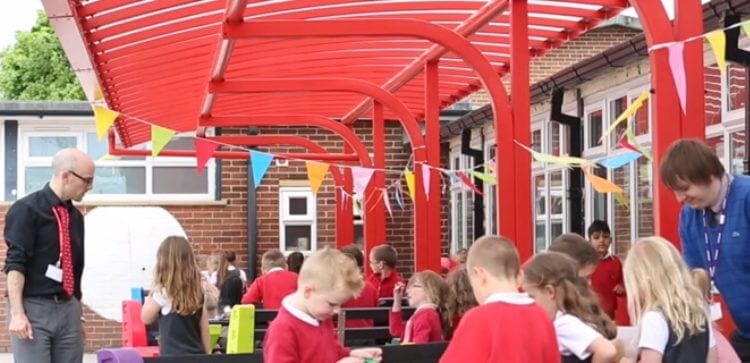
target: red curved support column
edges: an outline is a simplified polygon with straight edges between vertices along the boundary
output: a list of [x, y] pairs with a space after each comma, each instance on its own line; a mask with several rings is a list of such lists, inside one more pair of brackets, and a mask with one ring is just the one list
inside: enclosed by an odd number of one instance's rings
[[[430, 189], [426, 201], [426, 212], [424, 218], [426, 239], [415, 241], [420, 248], [415, 248], [415, 257], [417, 261], [423, 260], [425, 264], [430, 266], [433, 271], [440, 273], [440, 266], [434, 266], [428, 262], [435, 261], [440, 261], [442, 244], [436, 241], [442, 241], [441, 196], [441, 175], [437, 169], [431, 169], [429, 180]], [[438, 65], [438, 61], [430, 61], [425, 64], [424, 72], [425, 76], [424, 94], [425, 100], [425, 128], [428, 164], [435, 166], [440, 166], [440, 105]]]
[[[671, 191], [664, 186], [659, 177], [658, 166], [670, 144], [676, 140], [683, 137], [705, 139], [703, 64], [702, 42], [690, 42], [685, 45], [685, 60], [687, 87], [687, 115], [682, 112], [669, 65], [667, 48], [650, 52], [649, 57], [651, 69], [651, 84], [654, 91], [652, 103], [653, 107], [652, 137], [653, 141], [653, 167], [655, 234], [663, 236], [679, 247], [678, 225], [680, 205]], [[701, 0], [682, 0], [677, 2], [675, 28], [670, 21], [660, 0], [629, 0], [636, 10], [643, 25], [648, 46], [682, 39], [702, 33], [703, 22]]]
[[[386, 223], [385, 208], [382, 195], [385, 185], [385, 172], [382, 170], [376, 170], [373, 174], [372, 179], [366, 191], [364, 198], [366, 202], [362, 204], [364, 210], [362, 211], [364, 218], [364, 249], [369, 261], [369, 254], [373, 247], [386, 243]], [[377, 169], [385, 169], [385, 121], [383, 115], [383, 105], [376, 101], [373, 109], [372, 126], [373, 147], [374, 159], [374, 167]]]
[[[225, 38], [283, 37], [344, 36], [408, 36], [427, 39], [439, 44], [461, 57], [476, 70], [483, 85], [490, 95], [495, 127], [498, 131], [499, 155], [515, 155], [515, 130], [512, 122], [500, 123], [500, 114], [512, 119], [512, 112], [506, 92], [498, 75], [484, 56], [466, 39], [444, 27], [423, 21], [398, 19], [399, 20], [384, 19], [378, 21], [378, 27], [373, 27], [370, 20], [337, 20], [315, 21], [304, 20], [274, 21], [255, 20], [241, 24], [223, 24], [223, 33]], [[515, 178], [504, 178], [499, 181], [498, 195], [515, 195], [516, 198], [504, 198], [498, 206], [500, 229], [503, 234], [514, 240], [529, 238], [532, 224], [532, 214], [516, 213], [516, 200], [531, 200], [531, 188], [527, 186], [517, 186]], [[516, 163], [509, 161], [501, 163], [498, 169], [498, 175], [531, 175], [531, 163]], [[517, 226], [523, 226], [530, 233], [517, 233]], [[417, 178], [419, 179], [419, 168], [417, 168]], [[440, 261], [434, 261], [435, 267]]]

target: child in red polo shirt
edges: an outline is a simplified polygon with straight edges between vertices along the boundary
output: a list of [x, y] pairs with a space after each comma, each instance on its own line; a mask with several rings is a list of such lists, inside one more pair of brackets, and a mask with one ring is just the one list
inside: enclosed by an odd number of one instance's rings
[[[369, 281], [365, 281], [363, 288], [359, 295], [343, 304], [342, 305], [343, 308], [372, 308], [378, 306], [378, 298], [375, 286]], [[364, 264], [364, 255], [362, 252], [356, 245], [352, 244], [344, 247], [341, 250], [344, 254], [354, 260], [361, 272]], [[345, 327], [373, 327], [375, 323], [370, 319], [347, 319], [345, 323]]]
[[261, 269], [264, 275], [256, 279], [242, 298], [241, 304], [255, 304], [262, 303], [265, 309], [278, 309], [281, 305], [282, 299], [296, 291], [298, 274], [286, 270], [286, 262], [285, 257], [282, 252], [277, 249], [271, 249], [262, 255]]
[[624, 296], [623, 268], [622, 263], [619, 258], [610, 253], [611, 237], [611, 233], [607, 222], [600, 220], [594, 220], [588, 229], [587, 233], [591, 244], [599, 255], [600, 260], [591, 278], [591, 283], [592, 289], [598, 294], [600, 305], [605, 313], [614, 319], [617, 308], [617, 296]]
[[395, 286], [399, 283], [403, 283], [403, 279], [396, 270], [397, 254], [394, 248], [389, 245], [381, 245], [372, 249], [370, 253], [369, 260], [370, 266], [373, 273], [368, 279], [375, 287], [377, 292], [378, 298], [383, 298], [392, 297]]
[[536, 362], [557, 363], [561, 361], [554, 328], [546, 312], [533, 301], [528, 295], [518, 292], [522, 278], [518, 254], [512, 242], [506, 238], [497, 236], [485, 236], [474, 242], [468, 253], [467, 267], [474, 294], [480, 305], [470, 310], [464, 315], [440, 361], [441, 363], [466, 362], [478, 363], [489, 362], [520, 363]]
[[270, 324], [265, 337], [263, 353], [265, 362], [277, 362], [330, 363], [355, 358], [362, 360], [368, 359], [379, 362], [382, 354], [380, 348], [367, 348], [348, 350], [340, 344], [334, 331], [331, 318], [344, 302], [350, 299], [361, 291], [363, 284], [362, 277], [355, 263], [338, 250], [325, 248], [314, 253], [305, 261], [300, 271], [297, 291], [283, 300], [277, 316]]
[[394, 302], [389, 318], [389, 329], [392, 336], [400, 338], [401, 343], [412, 343], [419, 344], [443, 341], [445, 335], [449, 335], [452, 323], [447, 305], [450, 292], [446, 283], [441, 276], [434, 272], [428, 270], [415, 273], [410, 279], [406, 289], [409, 305], [415, 308], [415, 312], [409, 320], [404, 325], [401, 309], [401, 300], [403, 295], [404, 285], [399, 283], [394, 290]]

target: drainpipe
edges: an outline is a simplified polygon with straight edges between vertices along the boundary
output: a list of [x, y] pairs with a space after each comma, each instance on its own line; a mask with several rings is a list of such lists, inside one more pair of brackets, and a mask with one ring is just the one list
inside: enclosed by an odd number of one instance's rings
[[[484, 154], [482, 149], [471, 149], [471, 136], [472, 130], [468, 128], [463, 130], [462, 129], [461, 142], [461, 154], [472, 157], [474, 166], [480, 165], [473, 170], [484, 172]], [[473, 214], [474, 224], [473, 228], [474, 234], [474, 238], [485, 235], [484, 220], [484, 200], [482, 195], [474, 194], [473, 209]], [[477, 178], [471, 177], [478, 190], [483, 191], [483, 181]], [[484, 137], [482, 133], [482, 144], [484, 146]]]
[[[248, 260], [247, 275], [248, 281], [252, 281], [256, 278], [257, 264], [257, 202], [256, 204], [257, 197], [255, 183], [253, 176], [252, 158], [247, 158], [247, 215], [247, 248]], [[248, 129], [248, 135], [255, 135], [259, 134], [259, 129], [256, 127], [252, 127]]]
[[[551, 105], [550, 121], [559, 123], [569, 127], [568, 140], [571, 149], [569, 154], [574, 157], [581, 157], [583, 150], [583, 136], [582, 119], [584, 111], [584, 104], [581, 95], [580, 89], [576, 90], [577, 116], [566, 115], [562, 111], [563, 100], [565, 88], [558, 88], [553, 91]], [[583, 174], [581, 168], [573, 168], [568, 171], [569, 175], [568, 197], [568, 212], [571, 232], [584, 235], [585, 225], [585, 221], [583, 215]]]

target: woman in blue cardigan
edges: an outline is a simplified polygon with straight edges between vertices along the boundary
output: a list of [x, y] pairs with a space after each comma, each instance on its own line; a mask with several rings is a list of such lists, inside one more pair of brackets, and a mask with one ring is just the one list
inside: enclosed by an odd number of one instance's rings
[[[713, 294], [721, 294], [737, 327], [731, 341], [742, 361], [750, 361], [750, 176], [734, 176], [726, 172], [720, 160], [712, 149], [701, 141], [681, 139], [671, 145], [660, 165], [660, 176], [665, 185], [674, 192], [677, 198], [683, 205], [680, 216], [679, 230], [684, 259], [691, 268], [702, 268], [709, 272]], [[719, 306], [712, 306], [712, 311], [717, 310]]]

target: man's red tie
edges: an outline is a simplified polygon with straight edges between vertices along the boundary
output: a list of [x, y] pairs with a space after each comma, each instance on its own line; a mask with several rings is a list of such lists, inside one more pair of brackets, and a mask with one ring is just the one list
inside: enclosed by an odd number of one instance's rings
[[74, 292], [74, 282], [72, 258], [72, 252], [69, 225], [69, 213], [67, 208], [61, 205], [53, 206], [53, 213], [54, 213], [58, 223], [61, 259], [61, 265], [63, 273], [63, 288], [67, 296], [72, 296]]

